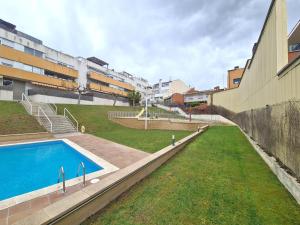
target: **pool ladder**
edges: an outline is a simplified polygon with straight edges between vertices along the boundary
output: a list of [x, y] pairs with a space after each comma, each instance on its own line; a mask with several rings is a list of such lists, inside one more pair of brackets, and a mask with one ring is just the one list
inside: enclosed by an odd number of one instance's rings
[[66, 192], [65, 178], [65, 174], [63, 166], [61, 166], [59, 170], [58, 180], [57, 183], [59, 183], [61, 178], [62, 178], [63, 186], [63, 192]]
[[83, 186], [85, 186], [86, 182], [86, 170], [85, 166], [83, 162], [81, 162], [78, 167], [77, 174], [77, 178], [79, 175], [80, 169], [82, 168], [83, 183]]
[[[60, 183], [61, 178], [62, 179], [63, 185], [63, 192], [66, 192], [65, 175], [64, 168], [62, 165], [59, 170], [59, 173], [57, 183]], [[83, 162], [81, 162], [78, 167], [77, 174], [77, 178], [79, 175], [80, 169], [82, 168], [83, 184], [84, 187], [86, 183], [86, 170], [85, 166]]]

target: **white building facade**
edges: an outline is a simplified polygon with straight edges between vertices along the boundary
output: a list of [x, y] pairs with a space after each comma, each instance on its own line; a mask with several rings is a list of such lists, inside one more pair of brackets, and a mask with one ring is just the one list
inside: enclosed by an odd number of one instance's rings
[[164, 100], [165, 99], [171, 96], [176, 93], [183, 94], [187, 92], [190, 88], [189, 86], [185, 84], [182, 80], [176, 79], [178, 80], [175, 80], [164, 82], [161, 80], [157, 83], [153, 85], [152, 90], [151, 101], [154, 102], [163, 102]]

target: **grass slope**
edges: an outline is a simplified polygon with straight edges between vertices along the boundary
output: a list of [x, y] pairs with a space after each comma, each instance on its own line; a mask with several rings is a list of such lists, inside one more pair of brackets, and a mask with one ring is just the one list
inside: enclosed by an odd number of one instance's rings
[[253, 225], [260, 224], [271, 225], [279, 225], [300, 224], [300, 207], [279, 182], [263, 161], [255, 152], [247, 140], [236, 127], [212, 127], [208, 131], [198, 138], [170, 161], [110, 205], [100, 214], [94, 216], [85, 222], [84, 225], [117, 224], [123, 225], [136, 224], [170, 224], [174, 225], [203, 224]]
[[127, 128], [112, 122], [113, 121], [108, 120], [107, 113], [110, 111], [137, 111], [141, 108], [122, 107], [104, 106], [71, 105], [58, 105], [59, 111], [61, 113], [64, 107], [67, 107], [74, 116], [79, 120], [80, 124], [83, 124], [86, 128], [86, 132], [124, 145], [143, 150], [149, 152], [153, 152], [157, 151], [171, 143], [171, 138], [172, 134], [175, 134], [177, 140], [182, 138], [186, 136], [192, 132], [186, 131], [169, 131], [151, 130], [147, 131]]
[[36, 132], [40, 132], [45, 131], [38, 123], [35, 119], [35, 118], [31, 116], [27, 113], [22, 105], [16, 102], [0, 101], [0, 135], [13, 134], [31, 133]]

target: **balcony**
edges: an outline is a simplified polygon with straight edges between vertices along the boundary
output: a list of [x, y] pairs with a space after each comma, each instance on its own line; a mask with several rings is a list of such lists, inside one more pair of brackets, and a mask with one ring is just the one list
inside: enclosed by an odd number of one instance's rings
[[134, 90], [134, 87], [131, 85], [130, 84], [118, 81], [106, 76], [105, 75], [94, 72], [89, 72], [88, 74], [88, 78], [99, 81], [105, 83], [109, 84], [113, 84], [114, 85], [131, 91]]
[[16, 50], [3, 45], [0, 45], [0, 57], [19, 62], [29, 65], [33, 66], [46, 70], [52, 71], [72, 78], [78, 78], [78, 71], [49, 61], [45, 60], [45, 59], [34, 56], [21, 51]]
[[127, 97], [128, 93], [124, 91], [119, 90], [114, 88], [102, 85], [94, 83], [89, 83], [88, 86], [89, 89], [95, 91], [105, 93], [111, 94], [115, 94], [120, 96]]
[[29, 81], [33, 83], [46, 85], [63, 89], [73, 89], [77, 87], [77, 83], [72, 81], [68, 81], [55, 78], [48, 76], [38, 74], [30, 72], [25, 71], [20, 69], [9, 67], [4, 66], [0, 65], [0, 74], [6, 77], [7, 77], [20, 80]]

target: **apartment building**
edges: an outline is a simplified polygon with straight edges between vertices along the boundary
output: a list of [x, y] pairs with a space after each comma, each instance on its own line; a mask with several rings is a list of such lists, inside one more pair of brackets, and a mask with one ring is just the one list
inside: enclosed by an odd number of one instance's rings
[[244, 68], [239, 68], [239, 66], [237, 66], [233, 69], [228, 71], [227, 84], [227, 89], [231, 89], [236, 88], [238, 87], [241, 81], [242, 75], [244, 71]]
[[288, 40], [289, 51], [288, 54], [288, 61], [291, 62], [296, 59], [296, 58], [300, 56], [300, 19], [293, 29], [289, 35]]
[[168, 98], [174, 94], [176, 93], [180, 94], [184, 94], [186, 92], [191, 88], [182, 81], [183, 80], [177, 79], [177, 80], [173, 80], [164, 82], [161, 80], [159, 80], [159, 83], [154, 84], [152, 88], [152, 90], [151, 101], [156, 102], [162, 102], [165, 100], [164, 99]]
[[43, 45], [42, 41], [31, 36], [23, 33], [15, 29], [16, 26], [0, 19], [0, 70], [1, 80], [0, 84], [7, 86], [8, 85], [12, 85], [13, 91], [13, 99], [17, 100], [21, 99], [21, 94], [25, 92], [26, 90], [35, 86], [42, 86], [66, 90], [71, 90], [77, 87], [76, 79], [80, 76], [75, 68], [75, 59], [69, 55], [60, 53]]
[[209, 98], [209, 95], [214, 92], [212, 90], [208, 90], [202, 91], [195, 90], [195, 88], [192, 88], [184, 94], [184, 101], [185, 105], [190, 105], [203, 103], [207, 103]]
[[[51, 101], [55, 103], [75, 103], [78, 96], [77, 92], [79, 88], [84, 90], [83, 103], [88, 104], [110, 104], [116, 101], [120, 105], [128, 104], [127, 96], [129, 91], [137, 90], [145, 95], [145, 87], [149, 86], [145, 79], [137, 77], [125, 72], [120, 73], [108, 68], [109, 64], [104, 61], [93, 56], [88, 58], [78, 57], [74, 57], [43, 45], [43, 41], [17, 30], [15, 25], [0, 19], [0, 99], [11, 100], [20, 100], [22, 97], [22, 93], [26, 93], [31, 98], [36, 101]], [[4, 90], [8, 94], [3, 97]]]
[[135, 90], [141, 93], [142, 101], [144, 101], [146, 97], [151, 95], [150, 87], [151, 87], [148, 81], [145, 79], [144, 78], [135, 76], [125, 71], [124, 71], [120, 73], [119, 74], [125, 82], [132, 84], [134, 86]]

